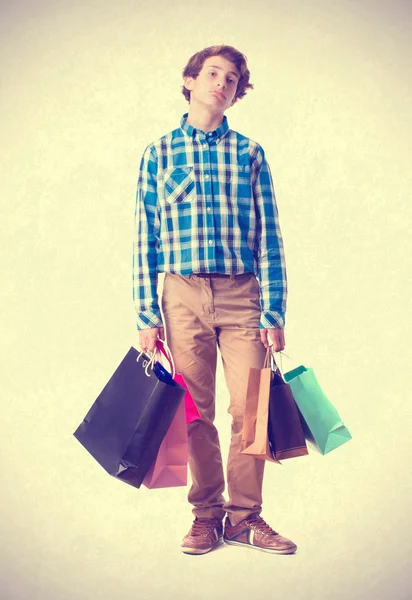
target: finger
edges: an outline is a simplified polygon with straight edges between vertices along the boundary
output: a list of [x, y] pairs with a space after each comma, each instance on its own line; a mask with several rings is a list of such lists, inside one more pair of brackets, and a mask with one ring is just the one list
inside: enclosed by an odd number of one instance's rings
[[141, 334], [139, 341], [139, 344], [141, 352], [145, 352], [149, 349], [150, 345], [150, 342], [147, 337], [147, 336], [146, 332], [145, 334]]
[[148, 337], [148, 342], [147, 346], [149, 351], [152, 353], [154, 353], [156, 349], [156, 345], [158, 336], [160, 329], [161, 328], [154, 328], [150, 330]]
[[282, 330], [277, 330], [277, 347], [276, 351], [279, 352], [283, 350], [285, 346], [284, 333], [284, 331]]
[[274, 330], [272, 329], [268, 329], [267, 332], [267, 347], [273, 345], [275, 341], [274, 332]]
[[280, 347], [279, 341], [276, 337], [273, 341], [273, 346], [272, 351], [274, 352], [278, 352]]
[[261, 341], [265, 348], [267, 348], [269, 344], [267, 339], [268, 337], [268, 333], [267, 329], [261, 329], [260, 332]]
[[279, 329], [272, 329], [269, 333], [271, 340], [273, 344], [273, 349], [272, 349], [274, 352], [278, 352], [284, 349], [284, 337], [283, 330]]
[[144, 352], [146, 349], [146, 343], [144, 337], [141, 335], [139, 338], [139, 347], [141, 352]]

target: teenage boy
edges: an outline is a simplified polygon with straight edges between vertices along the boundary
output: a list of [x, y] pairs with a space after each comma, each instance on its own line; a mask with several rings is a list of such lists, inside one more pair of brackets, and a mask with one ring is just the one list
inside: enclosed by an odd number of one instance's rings
[[[189, 466], [193, 482], [187, 498], [193, 506], [194, 523], [181, 544], [184, 553], [205, 554], [223, 540], [228, 544], [251, 546], [267, 552], [290, 554], [296, 551], [296, 545], [273, 530], [261, 517], [264, 461], [240, 452], [249, 367], [262, 368], [268, 345], [276, 352], [284, 349], [284, 318], [286, 307], [286, 277], [283, 246], [271, 174], [262, 146], [230, 128], [224, 112], [253, 88], [244, 55], [231, 46], [212, 46], [192, 55], [183, 72], [183, 95], [189, 103], [189, 112], [183, 115], [180, 126], [147, 147], [141, 160], [136, 201], [133, 288], [140, 348], [153, 353], [157, 337], [164, 339], [164, 327], [177, 372], [182, 372], [202, 418], [188, 425], [189, 447]], [[223, 497], [225, 484], [218, 433], [214, 425], [217, 346], [222, 357], [226, 383], [230, 394], [231, 436], [227, 470], [228, 500]], [[157, 296], [157, 275], [165, 272], [162, 300], [163, 322]]]

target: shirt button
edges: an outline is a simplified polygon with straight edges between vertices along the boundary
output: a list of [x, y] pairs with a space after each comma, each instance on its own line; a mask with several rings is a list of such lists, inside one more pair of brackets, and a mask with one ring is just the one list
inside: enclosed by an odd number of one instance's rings
[[209, 173], [205, 173], [205, 178], [208, 179], [209, 179], [210, 176]]
[[212, 207], [208, 207], [207, 210], [208, 213], [210, 213], [212, 209], [210, 208]]
[[216, 141], [216, 143], [219, 143], [220, 142], [220, 138], [217, 138]]
[[209, 246], [213, 245], [213, 240], [209, 240], [208, 244], [209, 242]]

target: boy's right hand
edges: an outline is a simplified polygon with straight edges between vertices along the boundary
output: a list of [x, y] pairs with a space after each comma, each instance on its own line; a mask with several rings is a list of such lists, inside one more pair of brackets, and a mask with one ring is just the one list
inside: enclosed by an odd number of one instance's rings
[[147, 351], [153, 353], [155, 349], [156, 345], [156, 341], [158, 337], [164, 341], [164, 327], [160, 328], [150, 328], [139, 330], [139, 340], [140, 350], [144, 352]]

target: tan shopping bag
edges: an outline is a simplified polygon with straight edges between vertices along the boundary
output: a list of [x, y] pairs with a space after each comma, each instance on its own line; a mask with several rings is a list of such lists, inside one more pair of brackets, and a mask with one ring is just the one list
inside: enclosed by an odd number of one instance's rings
[[270, 364], [270, 348], [268, 348], [263, 369], [253, 368], [249, 368], [249, 373], [245, 411], [243, 423], [241, 449], [241, 453], [252, 455], [257, 458], [281, 464], [272, 454], [269, 444], [268, 428], [269, 410], [270, 388], [272, 372]]

